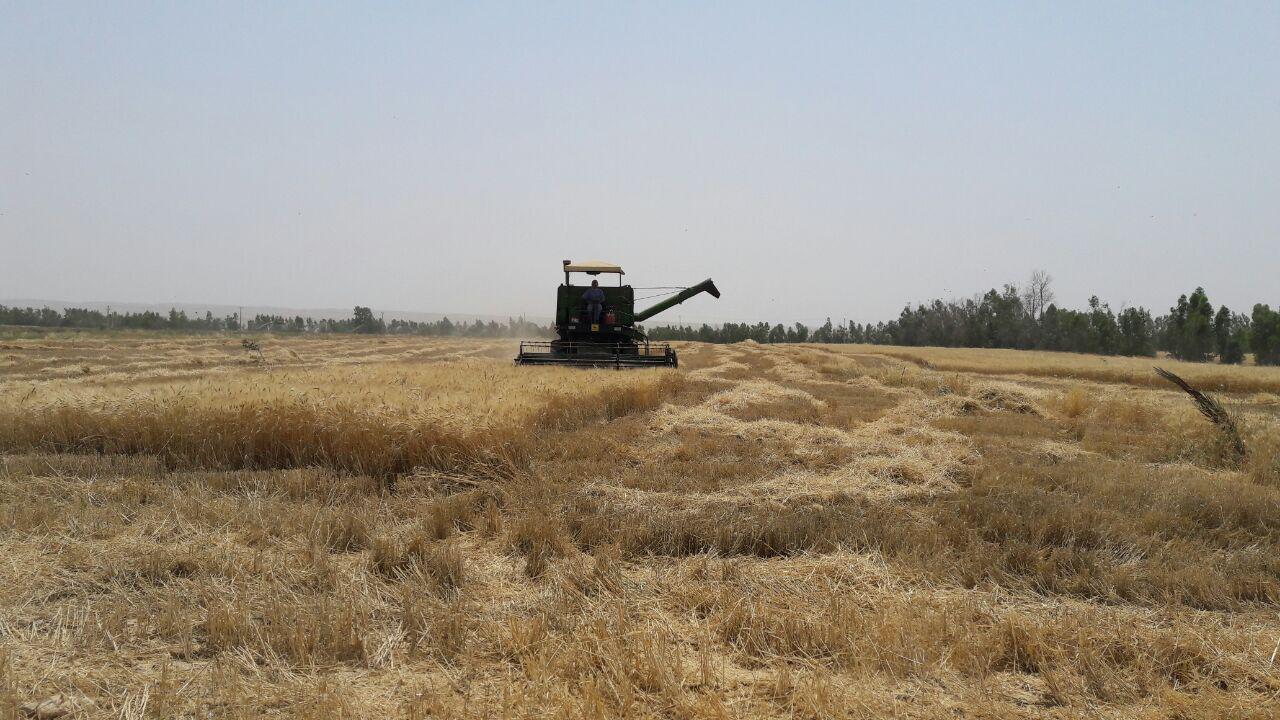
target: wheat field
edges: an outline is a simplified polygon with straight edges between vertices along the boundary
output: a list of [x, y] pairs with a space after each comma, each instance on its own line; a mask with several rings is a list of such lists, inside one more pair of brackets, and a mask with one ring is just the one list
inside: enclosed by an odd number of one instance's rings
[[[513, 367], [514, 342], [378, 337], [263, 337], [252, 350], [235, 337], [69, 333], [0, 337], [0, 718], [883, 718], [1277, 718], [1280, 707], [1280, 371], [1050, 353], [853, 346], [682, 345], [680, 370], [620, 371]], [[1238, 422], [1249, 454], [1241, 461], [1185, 396], [1149, 371], [1156, 363], [1217, 394]]]

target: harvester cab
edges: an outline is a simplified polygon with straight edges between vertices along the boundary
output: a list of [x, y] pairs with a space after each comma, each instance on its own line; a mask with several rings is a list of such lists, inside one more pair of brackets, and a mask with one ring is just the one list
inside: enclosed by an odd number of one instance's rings
[[[522, 342], [515, 363], [520, 364], [541, 364], [626, 367], [662, 366], [675, 367], [679, 361], [675, 352], [667, 343], [651, 343], [637, 324], [704, 291], [717, 298], [721, 295], [710, 278], [689, 288], [676, 288], [679, 292], [641, 311], [635, 311], [634, 288], [623, 283], [624, 272], [620, 266], [602, 261], [573, 262], [566, 259], [563, 263], [564, 283], [559, 286], [554, 328], [558, 339], [548, 342]], [[596, 280], [603, 297], [599, 308], [593, 308], [587, 294], [592, 286], [590, 279], [578, 285], [573, 282], [575, 272]], [[616, 282], [610, 282], [610, 276], [616, 276]]]

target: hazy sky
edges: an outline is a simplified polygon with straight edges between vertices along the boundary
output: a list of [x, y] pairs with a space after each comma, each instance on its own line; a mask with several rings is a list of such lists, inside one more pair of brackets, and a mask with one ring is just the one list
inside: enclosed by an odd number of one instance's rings
[[621, 263], [636, 286], [685, 285], [712, 276], [725, 296], [694, 300], [679, 311], [688, 320], [891, 319], [909, 301], [968, 295], [1043, 267], [1055, 275], [1058, 299], [1079, 307], [1095, 292], [1112, 303], [1164, 308], [1197, 284], [1238, 310], [1257, 301], [1280, 303], [1280, 2], [1128, 3], [619, 3], [435, 4], [0, 2], [0, 297], [338, 307], [550, 315], [561, 259], [598, 257]]

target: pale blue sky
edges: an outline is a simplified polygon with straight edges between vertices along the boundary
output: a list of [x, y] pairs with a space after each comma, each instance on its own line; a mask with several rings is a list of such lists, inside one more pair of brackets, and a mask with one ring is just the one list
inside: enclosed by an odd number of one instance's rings
[[970, 294], [1042, 267], [1054, 274], [1059, 299], [1077, 307], [1093, 292], [1114, 304], [1144, 304], [1161, 311], [1196, 284], [1239, 310], [1256, 301], [1280, 303], [1280, 3], [634, 3], [425, 4], [0, 2], [0, 297], [380, 308], [431, 311], [549, 314], [561, 259], [599, 257], [624, 264], [634, 285], [687, 284], [712, 275], [725, 297], [695, 300], [680, 311], [686, 319], [890, 319], [905, 302]]

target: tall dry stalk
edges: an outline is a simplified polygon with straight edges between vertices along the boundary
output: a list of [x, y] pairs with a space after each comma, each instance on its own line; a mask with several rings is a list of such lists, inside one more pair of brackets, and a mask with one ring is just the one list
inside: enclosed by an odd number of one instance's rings
[[1199, 411], [1217, 427], [1227, 441], [1236, 462], [1241, 461], [1247, 457], [1247, 450], [1241, 437], [1236, 421], [1218, 401], [1193, 387], [1179, 376], [1156, 366], [1154, 371], [1163, 378], [1176, 385], [1191, 397], [1196, 404]]

